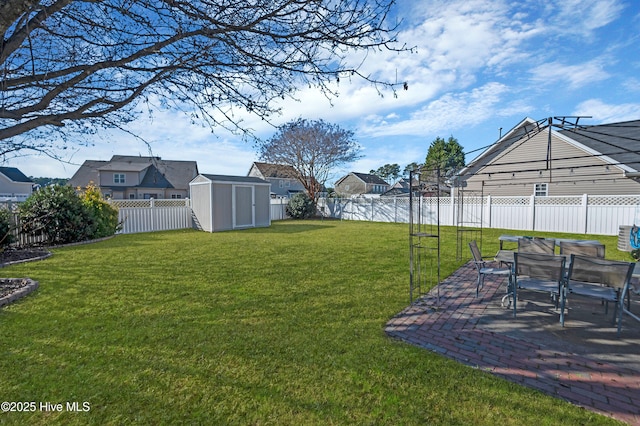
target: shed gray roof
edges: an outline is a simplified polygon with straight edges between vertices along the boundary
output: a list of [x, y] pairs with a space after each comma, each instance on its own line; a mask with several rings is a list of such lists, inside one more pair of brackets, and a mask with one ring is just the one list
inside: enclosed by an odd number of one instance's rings
[[256, 177], [244, 176], [219, 175], [212, 174], [199, 174], [202, 176], [212, 181], [217, 182], [242, 183], [265, 184], [270, 185], [270, 183], [262, 179]]
[[0, 167], [0, 172], [4, 175], [9, 179], [15, 182], [28, 183], [34, 183], [18, 169], [13, 167]]

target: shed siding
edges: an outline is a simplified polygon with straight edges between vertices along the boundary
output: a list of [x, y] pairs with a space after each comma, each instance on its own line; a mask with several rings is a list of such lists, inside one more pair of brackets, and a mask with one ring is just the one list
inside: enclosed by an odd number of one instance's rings
[[468, 179], [466, 189], [476, 191], [482, 190], [485, 195], [504, 196], [525, 196], [533, 194], [535, 183], [548, 183], [548, 196], [577, 195], [585, 194], [598, 195], [623, 195], [640, 193], [640, 183], [625, 177], [622, 170], [557, 137], [552, 137], [552, 161], [547, 168], [547, 160], [548, 132], [543, 132], [528, 140], [515, 143], [474, 176]]
[[191, 201], [192, 209], [203, 231], [212, 232], [212, 216], [213, 212], [211, 208], [211, 198], [210, 189], [211, 185], [205, 183], [203, 184], [197, 184], [191, 185], [191, 191], [192, 197]]
[[232, 202], [232, 185], [215, 183], [217, 184], [213, 184], [213, 200], [214, 222], [214, 230], [217, 231], [229, 230], [233, 229]]
[[269, 186], [260, 185], [255, 187], [255, 226], [260, 227], [267, 227], [271, 225], [270, 214], [270, 190]]

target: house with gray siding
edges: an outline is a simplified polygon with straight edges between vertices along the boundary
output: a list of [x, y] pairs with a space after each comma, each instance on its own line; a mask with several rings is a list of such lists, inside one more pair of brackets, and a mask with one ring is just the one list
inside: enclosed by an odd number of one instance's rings
[[289, 198], [296, 193], [305, 192], [305, 188], [298, 178], [298, 174], [292, 166], [259, 162], [254, 162], [251, 167], [248, 173], [248, 177], [255, 177], [266, 181], [271, 184], [271, 198]]
[[198, 174], [197, 162], [193, 161], [185, 161], [163, 160], [159, 157], [148, 157], [115, 155], [108, 161], [86, 160], [69, 181], [68, 184], [75, 188], [85, 188], [91, 184], [97, 186], [105, 197], [115, 199], [180, 199], [189, 197], [189, 184]]
[[627, 195], [640, 194], [640, 120], [596, 125], [579, 125], [560, 128], [544, 126], [530, 118], [525, 118], [464, 168], [457, 175], [465, 191], [480, 192], [484, 195], [503, 196], [565, 196], [586, 194], [591, 195]]
[[377, 197], [389, 190], [390, 186], [386, 181], [375, 175], [363, 173], [352, 172], [339, 179], [335, 184], [334, 190], [339, 196], [344, 197], [364, 196], [365, 197]]
[[0, 200], [4, 200], [23, 201], [32, 194], [34, 183], [18, 169], [13, 167], [0, 167]]

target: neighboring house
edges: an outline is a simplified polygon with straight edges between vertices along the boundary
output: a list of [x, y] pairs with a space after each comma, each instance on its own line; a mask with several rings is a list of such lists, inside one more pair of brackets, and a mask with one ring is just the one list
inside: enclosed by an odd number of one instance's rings
[[298, 178], [298, 174], [292, 166], [257, 162], [253, 162], [247, 176], [252, 177], [256, 177], [268, 181], [271, 185], [271, 198], [289, 198], [296, 193], [301, 192], [305, 192], [305, 188]]
[[19, 169], [12, 167], [0, 167], [0, 200], [23, 201], [31, 195], [33, 190], [34, 182], [24, 175]]
[[410, 189], [409, 179], [405, 178], [401, 178], [391, 186], [388, 190], [381, 194], [382, 197], [408, 197]]
[[[442, 197], [445, 196], [450, 196], [451, 192], [451, 187], [443, 183], [438, 185], [436, 180], [430, 180], [426, 182], [419, 182], [414, 177], [414, 197], [419, 195], [431, 197], [437, 194]], [[402, 178], [391, 186], [392, 187], [388, 190], [379, 196], [383, 197], [409, 197], [410, 188], [409, 187], [409, 179]], [[421, 188], [418, 190], [418, 186]]]
[[335, 184], [335, 191], [339, 196], [346, 197], [363, 196], [368, 197], [379, 196], [390, 188], [390, 186], [386, 181], [375, 175], [363, 173], [350, 172], [350, 173], [338, 180]]
[[91, 183], [95, 184], [106, 197], [114, 199], [177, 199], [189, 197], [189, 182], [198, 175], [197, 163], [193, 161], [181, 161], [163, 160], [159, 157], [147, 157], [114, 155], [110, 161], [87, 160], [67, 183], [74, 187], [85, 188]]
[[495, 196], [562, 196], [587, 194], [592, 195], [632, 195], [640, 192], [640, 120], [598, 125], [579, 126], [564, 129], [546, 128], [540, 130], [536, 121], [526, 118], [470, 163], [459, 174], [464, 190]]

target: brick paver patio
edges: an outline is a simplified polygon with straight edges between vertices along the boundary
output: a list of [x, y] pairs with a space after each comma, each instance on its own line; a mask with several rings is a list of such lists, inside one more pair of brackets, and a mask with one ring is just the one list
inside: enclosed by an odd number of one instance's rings
[[[606, 362], [580, 349], [580, 353], [558, 349], [552, 345], [539, 343], [541, 339], [533, 340], [501, 329], [493, 323], [490, 328], [485, 318], [500, 302], [505, 290], [505, 278], [487, 277], [480, 297], [475, 297], [476, 270], [471, 262], [462, 267], [439, 285], [439, 302], [435, 290], [398, 314], [386, 324], [386, 333], [390, 336], [438, 353], [455, 360], [497, 375], [506, 379], [541, 391], [593, 411], [612, 417], [630, 424], [640, 425], [640, 371], [623, 362]], [[515, 321], [507, 321], [512, 325], [527, 325], [526, 315], [524, 311]], [[510, 314], [505, 308], [502, 315]]]

